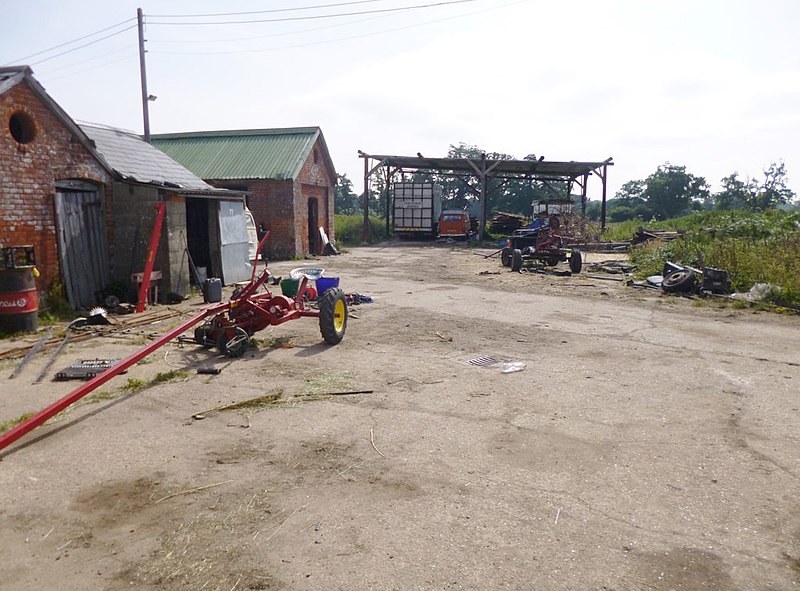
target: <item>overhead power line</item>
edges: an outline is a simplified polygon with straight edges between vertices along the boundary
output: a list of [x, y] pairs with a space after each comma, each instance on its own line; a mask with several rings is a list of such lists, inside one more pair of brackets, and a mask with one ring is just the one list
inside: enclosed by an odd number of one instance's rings
[[133, 24], [121, 30], [90, 42], [43, 59], [32, 63], [32, 65], [40, 64], [84, 48], [95, 44], [120, 34], [137, 27], [137, 25]]
[[205, 35], [200, 39], [164, 39], [152, 38], [148, 39], [148, 44], [169, 44], [173, 45], [192, 44], [231, 43], [261, 40], [271, 38], [301, 35], [303, 34], [350, 26], [375, 20], [388, 18], [392, 15], [377, 15], [361, 19], [312, 27], [290, 31], [286, 31], [241, 37], [213, 39]]
[[334, 8], [344, 6], [381, 2], [386, 0], [356, 0], [358, 1], [343, 2], [330, 4], [278, 9], [273, 9], [257, 11], [225, 13], [197, 14], [171, 15], [161, 15], [157, 14], [148, 16], [158, 18], [200, 18], [230, 16], [240, 16], [258, 14], [289, 12], [293, 12], [324, 8]]
[[77, 38], [22, 57], [7, 63], [5, 65], [22, 63], [30, 58], [35, 57], [78, 42], [113, 29], [136, 20], [136, 17], [132, 17], [121, 22]]
[[[420, 27], [474, 15], [504, 8], [529, 1], [530, 0], [517, 0], [500, 5], [494, 5], [488, 8], [408, 25], [353, 35], [284, 46], [265, 48], [202, 52], [194, 51], [173, 51], [151, 50], [150, 53], [161, 55], [178, 55], [191, 56], [200, 55], [207, 56], [258, 53], [303, 48], [313, 46], [322, 45], [368, 37]], [[318, 29], [307, 29], [296, 33], [302, 33]], [[228, 41], [250, 40], [249, 39], [233, 39]]]
[[251, 24], [314, 20], [371, 14], [398, 12], [431, 8], [448, 5], [468, 3], [474, 2], [478, 0], [450, 0], [440, 2], [402, 7], [389, 8], [322, 15], [318, 15], [291, 17], [285, 17], [269, 19], [259, 19], [228, 21], [173, 22], [162, 22], [147, 20], [147, 25], [190, 26], [222, 25], [243, 24]]
[[40, 78], [44, 80], [45, 79], [48, 84], [52, 82], [66, 78], [73, 78], [78, 75], [95, 70], [105, 68], [117, 63], [130, 60], [134, 60], [138, 58], [138, 53], [134, 50], [127, 55], [89, 67], [67, 72], [59, 73], [59, 75], [51, 77], [46, 73], [41, 74]]

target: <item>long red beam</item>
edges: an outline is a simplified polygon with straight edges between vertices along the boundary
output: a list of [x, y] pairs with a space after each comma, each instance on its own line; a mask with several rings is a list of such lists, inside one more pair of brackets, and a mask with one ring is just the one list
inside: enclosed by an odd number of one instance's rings
[[162, 202], [154, 203], [157, 213], [145, 264], [142, 281], [140, 288], [135, 312], [140, 313], [145, 310], [149, 294], [149, 287], [160, 237], [161, 230], [166, 211], [166, 204]]
[[175, 328], [164, 334], [154, 341], [90, 380], [62, 398], [0, 436], [0, 451], [6, 447], [76, 402], [86, 395], [133, 365], [137, 362], [212, 314], [216, 314], [229, 309], [230, 303], [221, 303], [203, 309], [199, 314]]

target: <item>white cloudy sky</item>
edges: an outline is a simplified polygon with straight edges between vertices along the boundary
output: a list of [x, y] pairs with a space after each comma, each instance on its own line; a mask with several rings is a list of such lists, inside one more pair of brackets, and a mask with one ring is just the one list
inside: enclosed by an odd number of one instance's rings
[[[141, 96], [135, 27], [78, 50], [74, 48], [135, 24], [135, 20], [48, 53], [31, 55], [133, 18], [141, 6], [146, 20], [148, 91], [158, 97], [150, 111], [152, 133], [318, 125], [322, 128], [338, 172], [347, 174], [360, 191], [363, 163], [356, 153], [444, 156], [451, 144], [465, 143], [520, 158], [531, 152], [551, 160], [615, 160], [609, 175], [610, 196], [627, 180], [644, 178], [663, 162], [682, 164], [717, 187], [720, 178], [736, 170], [743, 176], [758, 176], [770, 162], [784, 159], [792, 189], [800, 191], [800, 0], [475, 0], [401, 11], [279, 22], [274, 20], [437, 4], [448, 0], [289, 0], [216, 2], [208, 0], [5, 0], [0, 27], [0, 65], [31, 64], [38, 80], [73, 118], [142, 131]], [[160, 16], [295, 9], [334, 4], [341, 6], [204, 19]], [[201, 20], [272, 20], [260, 23], [196, 26], [163, 24]], [[599, 198], [600, 182], [590, 183], [590, 198]]]

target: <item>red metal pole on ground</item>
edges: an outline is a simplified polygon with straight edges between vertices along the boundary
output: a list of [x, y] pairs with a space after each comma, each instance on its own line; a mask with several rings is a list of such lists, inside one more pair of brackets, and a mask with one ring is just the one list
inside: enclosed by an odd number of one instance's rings
[[144, 311], [146, 306], [152, 272], [157, 249], [159, 243], [161, 230], [166, 211], [166, 204], [161, 202], [154, 204], [157, 211], [156, 218], [147, 255], [141, 286], [139, 291], [137, 304], [135, 310], [136, 314]]
[[101, 373], [59, 400], [0, 436], [0, 451], [38, 426], [42, 424], [86, 395], [130, 367], [138, 361], [184, 332], [210, 315], [219, 313], [229, 308], [230, 303], [221, 303], [204, 309], [201, 313], [166, 333], [153, 342]]

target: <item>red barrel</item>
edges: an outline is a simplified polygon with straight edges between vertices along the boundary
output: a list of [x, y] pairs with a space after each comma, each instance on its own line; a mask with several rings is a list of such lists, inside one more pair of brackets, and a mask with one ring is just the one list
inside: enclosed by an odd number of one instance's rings
[[38, 297], [33, 270], [30, 266], [25, 268], [12, 268], [0, 269], [0, 332], [11, 333], [35, 331], [38, 327]]

